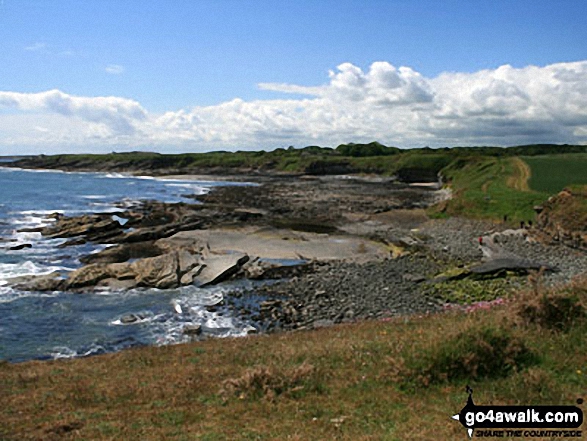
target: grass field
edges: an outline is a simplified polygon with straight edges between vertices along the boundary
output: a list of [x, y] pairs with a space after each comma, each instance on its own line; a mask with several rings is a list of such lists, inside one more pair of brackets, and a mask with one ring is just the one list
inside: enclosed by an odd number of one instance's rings
[[466, 400], [465, 385], [473, 387], [476, 404], [574, 405], [587, 392], [587, 280], [557, 292], [530, 291], [502, 307], [386, 321], [361, 322], [318, 330], [234, 339], [211, 340], [175, 346], [141, 348], [83, 359], [15, 364], [0, 363], [0, 440], [71, 440], [76, 439], [119, 440], [432, 440], [467, 439], [463, 426], [449, 417], [461, 410]]
[[560, 191], [566, 186], [570, 184], [587, 184], [587, 154], [565, 154], [561, 155], [547, 155], [528, 157], [523, 157], [523, 160], [530, 166], [531, 174], [529, 182], [530, 188], [536, 191], [552, 194]]

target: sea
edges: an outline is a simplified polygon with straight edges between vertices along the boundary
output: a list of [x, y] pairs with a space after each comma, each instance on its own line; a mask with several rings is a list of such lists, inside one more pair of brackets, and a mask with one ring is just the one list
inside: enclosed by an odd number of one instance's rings
[[[54, 171], [34, 171], [4, 167], [0, 165], [0, 360], [14, 362], [79, 357], [111, 352], [142, 345], [164, 345], [184, 342], [192, 338], [182, 332], [186, 326], [200, 325], [204, 336], [221, 337], [247, 335], [252, 325], [232, 315], [228, 309], [209, 307], [220, 303], [228, 291], [237, 288], [233, 282], [204, 289], [190, 286], [167, 290], [145, 289], [75, 293], [65, 292], [26, 292], [13, 289], [10, 280], [15, 277], [73, 270], [81, 266], [79, 259], [82, 255], [99, 251], [109, 245], [88, 244], [58, 248], [66, 239], [48, 239], [39, 233], [23, 232], [18, 230], [47, 225], [53, 222], [47, 215], [58, 212], [67, 215], [101, 212], [115, 214], [139, 200], [157, 200], [167, 202], [195, 202], [187, 195], [202, 194], [219, 185], [249, 185], [245, 183], [155, 178], [106, 173], [77, 173]], [[21, 244], [31, 244], [30, 248], [9, 250]]]

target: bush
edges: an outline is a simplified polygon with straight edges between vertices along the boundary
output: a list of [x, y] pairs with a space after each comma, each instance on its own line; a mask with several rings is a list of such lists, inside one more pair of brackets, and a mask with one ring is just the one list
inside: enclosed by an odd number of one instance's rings
[[427, 386], [431, 384], [461, 380], [471, 381], [486, 378], [493, 378], [504, 377], [525, 367], [537, 363], [537, 358], [526, 346], [521, 338], [513, 334], [511, 330], [490, 325], [473, 325], [440, 343], [432, 344], [430, 348], [421, 352], [416, 358], [413, 350], [409, 360], [401, 360], [393, 368], [395, 379], [418, 386]]

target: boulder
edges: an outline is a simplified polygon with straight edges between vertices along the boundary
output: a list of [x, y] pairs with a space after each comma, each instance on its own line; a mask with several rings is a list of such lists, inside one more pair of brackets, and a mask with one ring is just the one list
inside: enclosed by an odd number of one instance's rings
[[198, 276], [203, 267], [197, 257], [186, 250], [182, 249], [157, 256], [140, 259], [132, 262], [112, 263], [97, 263], [89, 264], [71, 273], [66, 283], [67, 289], [74, 289], [86, 287], [105, 286], [115, 289], [130, 289], [136, 287], [141, 287], [165, 289], [174, 288], [192, 283], [194, 277]]
[[136, 274], [135, 279], [137, 286], [148, 287], [152, 287], [161, 289], [176, 288], [179, 284], [180, 278], [178, 252], [174, 252], [155, 257], [142, 259], [136, 261], [131, 264], [131, 269]]
[[140, 314], [129, 314], [122, 317], [121, 316], [120, 323], [123, 324], [130, 324], [135, 323], [144, 319], [145, 317], [144, 315]]
[[183, 327], [182, 332], [184, 335], [193, 336], [197, 336], [201, 334], [202, 332], [202, 326], [198, 324], [194, 324], [192, 325], [187, 325]]
[[98, 285], [102, 281], [106, 279], [116, 278], [116, 273], [118, 269], [113, 266], [121, 264], [90, 264], [73, 271], [65, 282], [66, 289], [74, 289], [92, 286], [93, 287]]

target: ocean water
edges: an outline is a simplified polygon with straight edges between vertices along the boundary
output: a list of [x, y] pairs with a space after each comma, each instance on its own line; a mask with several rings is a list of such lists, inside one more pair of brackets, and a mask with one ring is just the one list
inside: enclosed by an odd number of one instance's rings
[[[171, 344], [189, 340], [182, 332], [185, 325], [200, 324], [206, 335], [223, 337], [247, 334], [251, 326], [224, 310], [209, 312], [208, 306], [218, 303], [233, 285], [223, 285], [202, 289], [191, 286], [172, 290], [141, 289], [128, 291], [109, 291], [78, 293], [56, 292], [21, 292], [10, 287], [10, 279], [18, 276], [49, 273], [56, 270], [72, 270], [81, 266], [78, 257], [106, 246], [89, 244], [58, 249], [57, 246], [66, 239], [46, 239], [39, 233], [18, 233], [19, 229], [46, 225], [52, 222], [46, 215], [56, 212], [72, 215], [94, 212], [110, 212], [115, 216], [120, 209], [114, 204], [152, 199], [169, 202], [189, 201], [184, 197], [189, 194], [202, 194], [219, 185], [248, 185], [243, 183], [191, 181], [175, 179], [160, 179], [99, 173], [69, 173], [50, 171], [30, 171], [0, 167], [0, 360], [18, 362], [33, 359], [46, 359], [81, 356], [116, 351], [133, 346]], [[142, 318], [131, 324], [123, 324], [120, 319], [131, 313]], [[13, 251], [8, 249], [20, 244], [31, 244], [32, 248]]]

